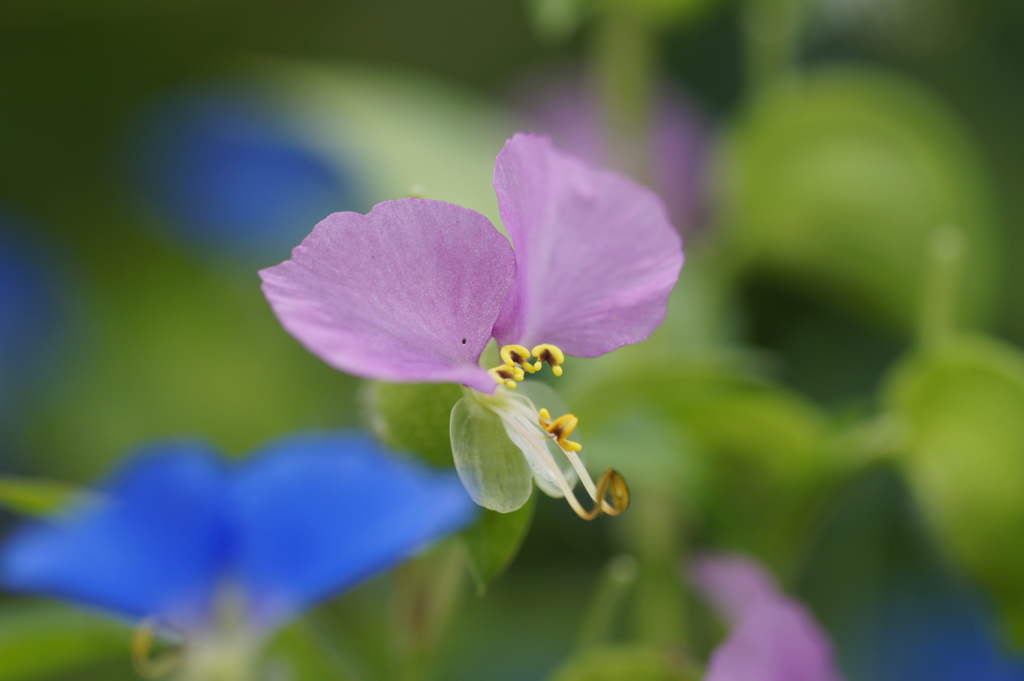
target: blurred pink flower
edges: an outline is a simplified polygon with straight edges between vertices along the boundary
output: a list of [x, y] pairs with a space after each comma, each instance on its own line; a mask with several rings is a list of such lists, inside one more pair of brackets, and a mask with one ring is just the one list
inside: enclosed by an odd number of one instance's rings
[[691, 569], [691, 579], [706, 599], [728, 624], [731, 630], [727, 638], [714, 652], [708, 664], [704, 681], [842, 681], [833, 659], [831, 647], [827, 637], [804, 606], [779, 591], [772, 577], [753, 561], [741, 557], [711, 554], [697, 558]]
[[[679, 89], [667, 81], [661, 81], [657, 91], [652, 124], [650, 157], [654, 163], [652, 188], [664, 199], [672, 223], [683, 232], [699, 228], [705, 220], [707, 208], [707, 163], [714, 137], [710, 122]], [[557, 145], [593, 164], [625, 170], [620, 159], [612, 158], [607, 144], [598, 89], [578, 72], [566, 71], [544, 80], [522, 83], [514, 88], [513, 99], [537, 132], [549, 135]]]

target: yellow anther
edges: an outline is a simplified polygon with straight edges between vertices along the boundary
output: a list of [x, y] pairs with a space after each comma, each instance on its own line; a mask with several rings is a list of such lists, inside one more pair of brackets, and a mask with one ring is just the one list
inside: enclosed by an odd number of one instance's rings
[[533, 364], [529, 362], [531, 354], [526, 347], [519, 345], [512, 344], [503, 346], [500, 350], [499, 354], [502, 360], [507, 366], [519, 368], [528, 372], [533, 373], [537, 370]]
[[561, 376], [563, 372], [561, 366], [565, 361], [565, 356], [561, 349], [554, 345], [548, 344], [540, 344], [532, 349], [531, 354], [538, 359], [533, 366], [534, 371], [539, 371], [545, 361], [550, 365], [555, 376]]
[[553, 420], [551, 418], [550, 413], [546, 408], [542, 408], [538, 410], [538, 423], [543, 429], [554, 437], [558, 445], [564, 450], [578, 452], [582, 450], [582, 446], [577, 442], [571, 441], [567, 439], [576, 428], [578, 424], [578, 418], [572, 414], [566, 414]]
[[522, 381], [525, 375], [519, 367], [511, 367], [507, 365], [500, 365], [487, 371], [497, 383], [505, 386], [510, 389], [515, 389], [518, 385], [517, 381]]

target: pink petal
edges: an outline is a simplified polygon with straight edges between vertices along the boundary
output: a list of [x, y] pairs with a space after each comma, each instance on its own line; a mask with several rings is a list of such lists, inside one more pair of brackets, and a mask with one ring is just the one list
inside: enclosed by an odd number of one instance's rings
[[704, 555], [695, 559], [691, 567], [691, 578], [701, 593], [730, 625], [731, 633], [714, 652], [708, 665], [704, 681], [841, 681], [842, 677], [837, 670], [828, 639], [809, 613], [799, 602], [780, 592], [771, 576], [757, 563], [743, 557], [724, 555]]
[[287, 261], [261, 272], [264, 293], [283, 326], [314, 354], [336, 368], [362, 377], [397, 382], [454, 382], [492, 393], [496, 384], [477, 363], [491, 336], [491, 329], [514, 279], [515, 257], [508, 242], [483, 215], [449, 203], [416, 199], [404, 199], [377, 204], [367, 216], [349, 212], [332, 214], [318, 224]]
[[829, 643], [823, 633], [803, 607], [792, 601], [781, 601], [756, 608], [743, 618], [725, 641], [715, 651], [708, 666], [704, 681], [841, 681], [841, 677], [835, 668]]
[[674, 285], [683, 261], [681, 239], [666, 217], [664, 205], [654, 193], [615, 173], [594, 169], [555, 148], [546, 137], [519, 134], [509, 140], [497, 158], [494, 181], [503, 221], [516, 249], [517, 267], [515, 284], [493, 330], [500, 344], [519, 343], [529, 347], [539, 343], [553, 343], [569, 354], [584, 357], [599, 356], [624, 345], [645, 340], [664, 319], [668, 295]]
[[718, 554], [705, 554], [694, 558], [690, 567], [691, 579], [702, 595], [722, 617], [732, 623], [740, 621], [744, 615], [762, 606], [784, 599], [771, 575], [755, 562], [744, 557]]
[[[670, 79], [656, 82], [655, 87], [648, 152], [653, 164], [652, 185], [663, 199], [672, 223], [686, 235], [706, 222], [708, 165], [713, 147], [713, 133], [703, 114]], [[516, 102], [536, 125], [537, 131], [549, 135], [558, 147], [590, 163], [610, 168], [616, 168], [616, 159], [609, 153], [600, 93], [594, 81], [577, 68], [565, 68], [522, 82], [514, 92]]]

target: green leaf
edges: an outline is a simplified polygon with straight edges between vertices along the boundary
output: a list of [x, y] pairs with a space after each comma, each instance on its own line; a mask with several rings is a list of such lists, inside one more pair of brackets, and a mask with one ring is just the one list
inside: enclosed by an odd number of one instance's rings
[[900, 460], [916, 498], [939, 541], [954, 561], [991, 592], [1015, 641], [1024, 646], [1024, 541], [1024, 411], [1024, 357], [1018, 349], [990, 339], [967, 338], [945, 344], [932, 352], [911, 357], [896, 372], [887, 388], [887, 405], [904, 426], [906, 442]]
[[598, 649], [579, 654], [564, 665], [551, 677], [550, 681], [696, 681], [699, 676], [693, 671], [681, 669], [679, 662], [666, 652], [650, 648], [630, 646], [618, 646]]
[[126, 671], [130, 666], [129, 633], [125, 627], [101, 618], [54, 605], [33, 603], [19, 606], [5, 605], [0, 617], [0, 681], [26, 681], [38, 679], [49, 679], [59, 674], [79, 675], [74, 673], [101, 662], [123, 659]]
[[49, 514], [65, 506], [73, 500], [89, 493], [80, 488], [63, 482], [41, 479], [11, 476], [0, 476], [0, 504], [17, 513], [36, 516]]
[[395, 449], [414, 453], [432, 465], [449, 467], [453, 466], [450, 429], [452, 408], [463, 396], [464, 392], [461, 386], [450, 384], [423, 383], [417, 384], [402, 384], [377, 382], [369, 385], [369, 407], [371, 422], [376, 433], [384, 442]]
[[467, 549], [471, 573], [474, 579], [478, 592], [482, 594], [488, 585], [505, 570], [517, 554], [529, 530], [534, 513], [535, 497], [531, 497], [519, 510], [509, 513], [499, 513], [489, 510], [484, 510], [476, 524], [459, 535]]
[[735, 252], [749, 267], [768, 271], [823, 297], [906, 330], [917, 320], [927, 238], [939, 226], [951, 224], [963, 229], [967, 244], [958, 313], [964, 323], [983, 322], [992, 312], [996, 270], [994, 202], [983, 162], [968, 133], [942, 102], [914, 83], [881, 71], [838, 67], [820, 69], [794, 82], [779, 82], [765, 89], [747, 110], [724, 149], [722, 168], [729, 210], [723, 221], [734, 233]]

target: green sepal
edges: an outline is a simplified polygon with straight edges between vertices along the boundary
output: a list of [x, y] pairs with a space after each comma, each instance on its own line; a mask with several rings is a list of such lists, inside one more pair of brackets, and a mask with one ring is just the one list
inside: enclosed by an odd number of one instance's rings
[[21, 515], [38, 516], [48, 515], [89, 493], [78, 487], [67, 483], [45, 479], [11, 476], [0, 476], [0, 504], [12, 511]]
[[510, 439], [500, 417], [493, 411], [482, 404], [481, 398], [475, 395], [467, 395], [456, 404], [451, 413], [450, 429], [452, 452], [458, 474], [469, 494], [479, 506], [502, 513], [508, 513], [520, 509], [530, 498], [533, 488], [533, 475], [523, 453]]
[[936, 538], [955, 564], [990, 592], [1011, 638], [1017, 646], [1024, 646], [1024, 549], [1024, 532], [1024, 356], [1018, 349], [988, 338], [960, 338], [905, 360], [892, 377], [886, 389], [887, 406], [902, 428], [903, 442], [897, 459]]
[[427, 383], [406, 384], [375, 382], [369, 384], [367, 393], [371, 424], [377, 435], [392, 448], [412, 453], [431, 465], [447, 467], [453, 466], [450, 432], [451, 413], [454, 406], [463, 395], [463, 387], [453, 384]]
[[[378, 382], [369, 384], [367, 393], [371, 421], [375, 431], [384, 442], [397, 450], [411, 452], [430, 464], [450, 467], [454, 465], [452, 447], [453, 438], [457, 438], [470, 460], [480, 458], [480, 466], [471, 466], [472, 461], [467, 461], [468, 474], [475, 470], [481, 475], [470, 475], [470, 487], [487, 497], [477, 500], [491, 503], [510, 500], [517, 509], [505, 514], [482, 508], [478, 521], [460, 536], [467, 550], [470, 571], [478, 590], [482, 592], [512, 561], [524, 540], [533, 516], [532, 476], [522, 454], [509, 440], [498, 416], [480, 405], [476, 399], [464, 398], [465, 390], [460, 386], [449, 384], [399, 384]], [[472, 485], [483, 474], [489, 477], [500, 476], [504, 471], [510, 483]], [[453, 419], [459, 420], [453, 432]], [[462, 404], [457, 412], [455, 404]]]
[[475, 524], [460, 535], [467, 550], [469, 566], [478, 594], [482, 595], [490, 583], [506, 569], [518, 553], [531, 525], [535, 507], [535, 496], [531, 496], [527, 503], [517, 510], [510, 513], [500, 513], [484, 509]]

